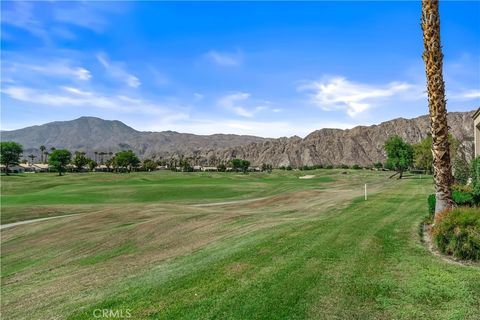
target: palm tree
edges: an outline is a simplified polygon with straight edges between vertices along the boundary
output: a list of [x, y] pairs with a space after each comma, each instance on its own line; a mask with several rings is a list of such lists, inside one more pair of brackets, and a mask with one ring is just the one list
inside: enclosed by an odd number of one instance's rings
[[97, 158], [98, 154], [98, 152], [96, 151], [94, 152], [95, 156], [94, 158], [95, 162], [98, 162]]
[[47, 163], [48, 161], [48, 157], [50, 153], [47, 151], [44, 152], [45, 158], [44, 160], [46, 161], [43, 163]]
[[421, 24], [423, 32], [424, 48], [423, 59], [425, 63], [426, 71], [431, 133], [433, 138], [432, 149], [433, 157], [434, 177], [436, 189], [436, 202], [435, 215], [447, 208], [453, 206], [451, 186], [453, 182], [450, 159], [450, 152], [448, 136], [447, 113], [446, 109], [445, 90], [442, 71], [443, 65], [443, 56], [440, 39], [440, 29], [439, 0], [422, 0], [422, 15]]
[[31, 164], [33, 164], [33, 162], [36, 157], [35, 155], [31, 154], [27, 156], [31, 159]]
[[100, 158], [100, 164], [102, 164], [103, 166], [104, 162], [104, 158], [103, 158], [105, 154], [108, 154], [104, 152], [99, 152]]
[[44, 154], [46, 150], [46, 147], [43, 145], [42, 144], [39, 148], [39, 149], [41, 153], [41, 163], [44, 163]]

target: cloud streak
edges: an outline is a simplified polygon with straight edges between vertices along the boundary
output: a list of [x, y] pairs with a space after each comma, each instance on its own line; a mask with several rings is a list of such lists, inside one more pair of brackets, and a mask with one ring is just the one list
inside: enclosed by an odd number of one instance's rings
[[81, 64], [67, 59], [56, 59], [52, 58], [47, 60], [35, 60], [36, 57], [23, 57], [20, 59], [3, 59], [1, 63], [2, 71], [2, 82], [5, 82], [5, 79], [11, 79], [16, 81], [14, 82], [28, 82], [37, 81], [42, 84], [49, 83], [53, 80], [60, 80], [77, 81], [87, 83], [92, 79], [92, 72]]
[[238, 53], [233, 53], [221, 52], [213, 50], [212, 50], [205, 54], [205, 55], [208, 59], [218, 65], [223, 66], [237, 66], [241, 64], [242, 60], [241, 54], [237, 52]]
[[120, 62], [110, 62], [106, 54], [101, 53], [97, 55], [97, 59], [100, 63], [105, 69], [111, 77], [117, 80], [126, 84], [130, 87], [135, 88], [139, 87], [141, 84], [139, 78], [132, 74], [128, 73], [125, 69], [124, 64]]
[[256, 114], [260, 112], [269, 110], [273, 112], [280, 112], [280, 109], [271, 109], [268, 102], [260, 103], [257, 101], [251, 101], [251, 96], [249, 93], [241, 92], [235, 92], [222, 97], [217, 101], [218, 105], [224, 109], [228, 110], [239, 116], [249, 118], [253, 118]]
[[314, 104], [326, 111], [341, 110], [345, 110], [350, 117], [355, 117], [361, 113], [371, 108], [379, 106], [387, 99], [417, 88], [412, 85], [405, 82], [394, 82], [384, 85], [374, 85], [349, 81], [346, 77], [336, 76], [331, 77], [326, 77], [322, 80], [318, 81], [312, 81], [302, 85], [297, 88], [301, 92], [306, 91]]
[[101, 108], [124, 113], [131, 113], [169, 116], [182, 114], [182, 118], [186, 113], [177, 111], [187, 108], [167, 103], [163, 104], [153, 103], [147, 100], [134, 98], [124, 95], [110, 95], [92, 91], [83, 90], [78, 88], [66, 86], [61, 87], [54, 91], [49, 91], [36, 89], [23, 86], [11, 86], [3, 88], [1, 92], [11, 98], [19, 101], [55, 107]]

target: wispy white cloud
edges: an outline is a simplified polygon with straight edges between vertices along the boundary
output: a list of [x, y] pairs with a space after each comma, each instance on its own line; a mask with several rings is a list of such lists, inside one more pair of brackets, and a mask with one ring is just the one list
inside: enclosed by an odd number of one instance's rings
[[[12, 79], [25, 76], [32, 77], [32, 73], [47, 76], [60, 77], [86, 81], [92, 78], [91, 72], [87, 69], [68, 60], [57, 60], [43, 63], [44, 64], [36, 63], [36, 64], [16, 62], [6, 61], [2, 61], [2, 66], [4, 75], [6, 74]], [[3, 74], [2, 79], [3, 81]]]
[[118, 6], [104, 5], [86, 1], [68, 1], [68, 3], [57, 2], [15, 1], [9, 1], [7, 6], [2, 5], [2, 9], [1, 18], [2, 24], [13, 26], [24, 30], [41, 39], [46, 43], [50, 44], [54, 42], [54, 38], [73, 39], [76, 37], [74, 33], [68, 26], [75, 26], [91, 30], [99, 33], [103, 31], [109, 23], [108, 18], [109, 14], [121, 11]]
[[209, 60], [221, 66], [237, 66], [241, 64], [242, 60], [242, 54], [239, 52], [233, 53], [221, 52], [213, 50], [209, 51], [205, 55]]
[[463, 100], [463, 101], [480, 99], [480, 89], [470, 89], [466, 90], [461, 90], [457, 92], [447, 92], [447, 98], [453, 100]]
[[349, 81], [344, 77], [334, 76], [332, 77], [326, 77], [322, 80], [318, 81], [310, 81], [298, 87], [298, 91], [308, 91], [311, 99], [314, 104], [327, 111], [338, 110], [345, 110], [350, 117], [354, 117], [370, 108], [382, 105], [385, 101], [385, 99], [394, 97], [409, 90], [419, 91], [414, 85], [404, 82], [392, 82], [385, 85], [374, 85]]
[[2, 24], [8, 25], [23, 29], [45, 41], [49, 41], [48, 33], [44, 24], [41, 20], [37, 19], [34, 10], [35, 10], [34, 3], [26, 1], [16, 1], [8, 3], [11, 5], [7, 6], [2, 5], [1, 20]]
[[118, 62], [114, 62], [110, 61], [105, 53], [100, 53], [96, 55], [98, 60], [109, 74], [112, 77], [120, 81], [125, 83], [129, 86], [135, 88], [139, 87], [141, 84], [139, 78], [134, 75], [129, 73], [125, 70], [124, 63]]
[[124, 95], [107, 94], [99, 92], [90, 91], [68, 86], [61, 87], [56, 90], [43, 90], [21, 86], [10, 86], [2, 88], [1, 92], [11, 98], [20, 101], [35, 104], [57, 107], [101, 108], [124, 113], [149, 114], [153, 115], [172, 116], [180, 114], [183, 116], [188, 108], [167, 102], [161, 104], [142, 99], [131, 97]]
[[218, 100], [218, 104], [222, 107], [231, 111], [240, 116], [247, 117], [254, 117], [254, 112], [249, 110], [245, 107], [241, 105], [244, 102], [249, 99], [250, 95], [249, 93], [240, 92], [236, 92], [223, 97]]
[[195, 93], [193, 94], [194, 98], [195, 101], [199, 101], [203, 100], [204, 96], [203, 94], [199, 93]]
[[166, 74], [160, 71], [155, 67], [153, 66], [149, 66], [148, 69], [150, 71], [152, 78], [152, 82], [156, 85], [160, 87], [162, 87], [166, 85], [171, 84], [172, 81], [171, 80]]
[[229, 94], [222, 97], [216, 103], [221, 107], [232, 112], [237, 115], [248, 118], [252, 118], [258, 113], [264, 111], [280, 112], [280, 109], [271, 107], [271, 102], [267, 101], [260, 101], [255, 99], [251, 99], [251, 94], [243, 92], [236, 92]]
[[98, 11], [91, 5], [87, 2], [83, 2], [60, 7], [58, 6], [55, 7], [53, 18], [57, 21], [67, 24], [75, 25], [83, 28], [92, 30], [98, 33], [102, 32], [108, 24], [108, 22], [105, 18], [102, 13]]

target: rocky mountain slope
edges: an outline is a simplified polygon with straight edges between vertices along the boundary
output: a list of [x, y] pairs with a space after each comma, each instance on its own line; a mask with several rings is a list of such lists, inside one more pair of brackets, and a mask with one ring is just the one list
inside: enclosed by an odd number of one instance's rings
[[[294, 167], [317, 164], [345, 164], [350, 165], [357, 164], [365, 166], [378, 162], [383, 162], [385, 158], [383, 147], [385, 141], [389, 136], [398, 135], [410, 143], [417, 143], [426, 137], [429, 132], [429, 116], [422, 116], [414, 119], [396, 119], [371, 126], [359, 126], [348, 130], [332, 129], [323, 129], [312, 132], [303, 139], [296, 137], [267, 140], [225, 150], [219, 151], [217, 157], [223, 159], [234, 157], [249, 159], [256, 164], [271, 163], [275, 166], [290, 165]], [[472, 118], [473, 112], [457, 112], [448, 114], [448, 122], [451, 129], [451, 133], [465, 145], [470, 145], [473, 140], [473, 122]]]
[[[111, 121], [90, 117], [83, 117], [72, 121], [56, 122], [1, 133], [1, 141], [17, 141], [24, 146], [26, 154], [31, 153], [39, 155], [38, 147], [43, 144], [47, 147], [65, 148], [72, 151], [81, 150], [92, 156], [94, 152], [115, 152], [126, 149], [132, 149], [143, 158], [177, 158], [181, 156], [196, 158], [198, 163], [213, 165], [221, 161], [227, 161], [236, 157], [250, 160], [255, 166], [266, 162], [275, 166], [290, 165], [296, 167], [304, 165], [325, 164], [369, 165], [375, 162], [384, 161], [385, 157], [382, 147], [387, 137], [397, 134], [410, 143], [415, 143], [426, 137], [429, 131], [429, 120], [427, 115], [413, 119], [396, 119], [371, 126], [359, 126], [348, 130], [332, 129], [323, 129], [312, 132], [304, 138], [297, 137], [269, 139], [259, 137], [224, 134], [217, 134], [208, 136], [179, 133], [170, 131], [158, 132], [145, 132], [137, 131], [119, 121]], [[452, 134], [465, 144], [469, 144], [473, 137], [473, 127], [472, 112], [458, 112], [447, 115]]]

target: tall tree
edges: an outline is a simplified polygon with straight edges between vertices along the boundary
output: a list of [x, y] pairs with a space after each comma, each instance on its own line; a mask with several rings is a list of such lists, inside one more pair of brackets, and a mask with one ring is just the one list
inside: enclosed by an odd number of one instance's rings
[[78, 172], [82, 170], [84, 166], [88, 165], [88, 164], [91, 159], [85, 157], [85, 152], [82, 152], [76, 151], [73, 159], [72, 162], [75, 166]]
[[23, 152], [23, 146], [13, 141], [6, 141], [4, 142], [0, 142], [0, 163], [5, 165], [5, 171], [6, 175], [9, 175], [9, 166], [15, 165], [19, 163], [19, 159]]
[[39, 149], [41, 153], [41, 163], [44, 163], [44, 154], [46, 150], [46, 147], [43, 145], [42, 144], [39, 148]]
[[57, 170], [60, 176], [61, 176], [63, 171], [65, 173], [67, 164], [69, 163], [71, 159], [71, 155], [70, 151], [66, 150], [58, 149], [60, 150], [54, 150], [51, 154], [48, 162], [50, 166]]
[[129, 150], [127, 151], [122, 151], [115, 154], [114, 161], [115, 165], [126, 170], [126, 171], [131, 172], [132, 169], [137, 167], [140, 165], [140, 161], [133, 151]]
[[423, 32], [424, 48], [423, 59], [425, 63], [426, 70], [427, 86], [432, 141], [432, 145], [434, 176], [436, 191], [436, 202], [435, 215], [447, 208], [453, 206], [451, 185], [453, 180], [451, 167], [448, 134], [447, 115], [445, 95], [445, 86], [443, 78], [443, 56], [440, 38], [440, 25], [439, 4], [439, 0], [422, 0], [422, 12], [421, 25]]
[[392, 136], [387, 139], [384, 146], [387, 155], [387, 159], [384, 166], [388, 169], [397, 171], [392, 177], [399, 173], [399, 179], [401, 179], [403, 175], [403, 172], [413, 165], [413, 158], [414, 152], [412, 146], [405, 142], [398, 136]]
[[31, 164], [33, 164], [33, 162], [36, 157], [35, 155], [31, 154], [27, 156], [31, 159]]

